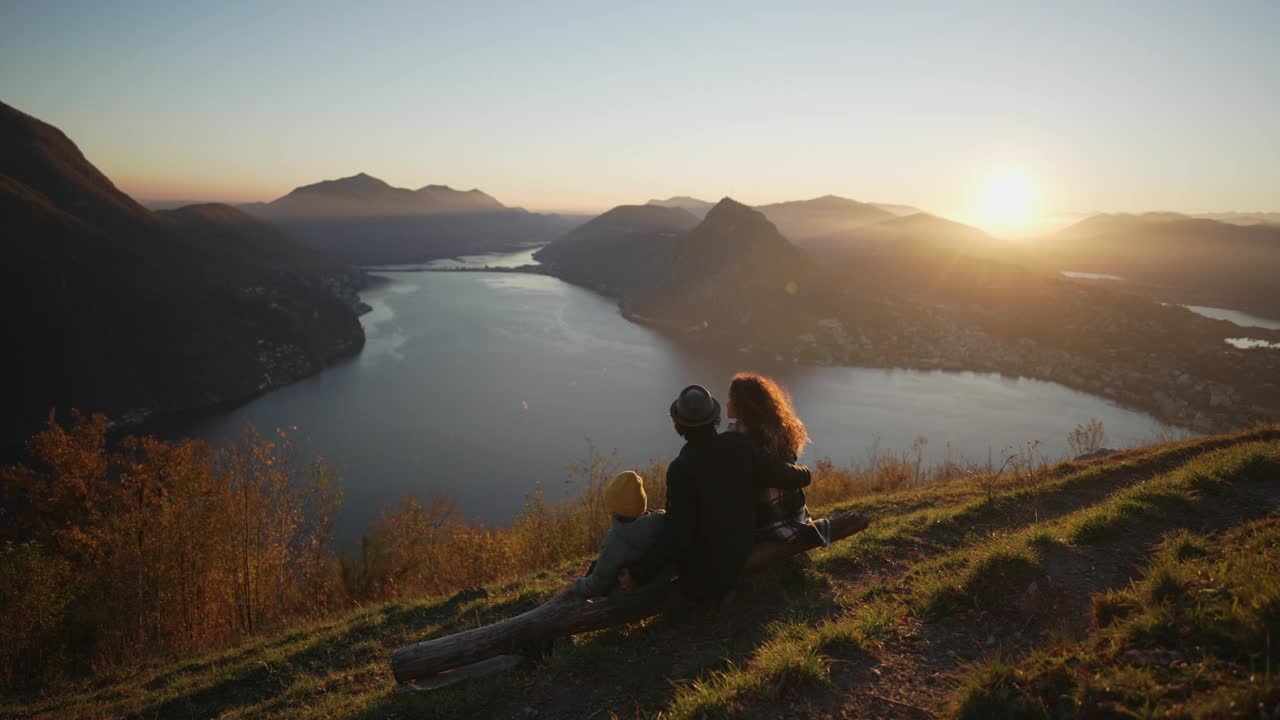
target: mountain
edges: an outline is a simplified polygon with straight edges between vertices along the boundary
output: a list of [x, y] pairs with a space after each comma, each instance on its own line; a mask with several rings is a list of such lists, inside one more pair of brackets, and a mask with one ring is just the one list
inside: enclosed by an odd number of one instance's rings
[[905, 216], [925, 212], [917, 207], [899, 204], [883, 203], [871, 203], [876, 207], [898, 216]]
[[1056, 247], [1060, 252], [1105, 252], [1123, 256], [1133, 254], [1158, 253], [1165, 256], [1172, 254], [1185, 257], [1189, 254], [1210, 255], [1226, 252], [1230, 253], [1280, 250], [1280, 228], [1263, 225], [1241, 225], [1171, 213], [1148, 213], [1140, 215], [1097, 215], [1058, 232]]
[[631, 317], [682, 334], [691, 333], [740, 346], [795, 335], [797, 328], [812, 320], [819, 304], [815, 278], [819, 274], [807, 257], [790, 243], [764, 214], [727, 197], [715, 205], [701, 222], [683, 209], [654, 205], [617, 207], [540, 250], [537, 256], [555, 276], [619, 298], [624, 312]]
[[667, 272], [673, 259], [677, 240], [698, 224], [699, 218], [682, 208], [650, 204], [618, 206], [576, 228], [538, 251], [534, 257], [564, 279], [618, 298], [626, 298], [652, 284]]
[[1140, 214], [1120, 213], [1105, 213], [1093, 215], [1060, 230], [1056, 234], [1056, 238], [1080, 238], [1099, 235], [1105, 233], [1126, 232], [1147, 226], [1191, 219], [1186, 215], [1170, 212], [1149, 212]]
[[687, 196], [674, 196], [664, 200], [656, 199], [650, 199], [646, 205], [667, 207], [684, 209], [699, 218], [703, 218], [715, 204], [711, 202]]
[[794, 297], [801, 281], [808, 277], [808, 261], [763, 213], [725, 197], [709, 211], [705, 219], [678, 241], [670, 270], [664, 281], [650, 297], [637, 299], [634, 306], [641, 312], [654, 312], [674, 320], [707, 321], [712, 315], [730, 319], [734, 326], [760, 320], [758, 316], [771, 306], [781, 314], [795, 304]]
[[1170, 213], [1150, 213], [1141, 215], [1102, 215], [1092, 217], [1065, 229], [1040, 244], [1035, 251], [1037, 262], [1052, 264], [1057, 269], [1121, 275], [1125, 282], [1159, 294], [1162, 300], [1230, 308], [1280, 319], [1280, 286], [1274, 279], [1280, 276], [1280, 225], [1240, 225]]
[[145, 199], [138, 201], [146, 208], [153, 211], [173, 210], [192, 205], [197, 205], [210, 204], [211, 201], [204, 199], [179, 199], [175, 200], [165, 199], [156, 199], [150, 200]]
[[790, 241], [798, 243], [833, 237], [862, 226], [893, 219], [895, 214], [874, 205], [836, 196], [830, 195], [808, 200], [784, 202], [757, 207]]
[[860, 228], [858, 233], [878, 241], [916, 249], [930, 248], [943, 248], [967, 254], [980, 254], [988, 244], [993, 243], [993, 238], [978, 228], [927, 213], [916, 213]]
[[508, 209], [495, 199], [479, 190], [459, 191], [444, 185], [428, 185], [416, 190], [397, 188], [367, 174], [360, 173], [350, 177], [324, 181], [300, 187], [260, 208], [260, 213], [276, 219], [290, 217], [311, 217], [403, 216], [502, 211]]
[[1028, 290], [1029, 275], [1023, 268], [1010, 264], [1003, 245], [980, 229], [926, 213], [918, 213], [856, 228], [841, 234], [804, 242], [799, 246], [826, 270], [837, 274], [850, 289], [861, 291], [864, 295], [855, 302], [866, 305], [872, 297], [907, 297], [930, 304], [945, 303], [999, 302], [1004, 296]]
[[616, 207], [579, 226], [554, 243], [540, 250], [537, 256], [551, 258], [567, 248], [604, 242], [613, 242], [626, 237], [646, 235], [652, 233], [682, 233], [698, 225], [699, 219], [685, 209], [650, 204], [645, 206], [625, 205]]
[[[869, 222], [878, 222], [894, 215], [903, 216], [923, 212], [917, 208], [905, 205], [881, 203], [863, 203], [830, 195], [810, 200], [779, 203], [757, 207], [779, 226], [787, 237], [793, 240], [808, 237], [810, 224], [816, 225], [816, 232], [820, 234], [833, 230], [837, 231]], [[650, 199], [647, 205], [682, 208], [702, 219], [715, 203], [687, 196], [674, 196], [666, 199]], [[876, 213], [877, 208], [887, 214]]]
[[292, 238], [279, 228], [228, 205], [216, 203], [204, 203], [156, 212], [159, 217], [170, 221], [182, 228], [186, 236], [200, 239], [200, 246], [215, 250], [218, 254], [278, 272], [351, 273], [347, 269], [328, 255], [317, 252]]
[[926, 213], [916, 213], [850, 229], [841, 233], [810, 239], [797, 243], [814, 255], [827, 256], [853, 253], [868, 254], [930, 254], [944, 256], [959, 254], [984, 255], [993, 242], [992, 238], [980, 229]]
[[1280, 225], [1280, 212], [1225, 212], [1223, 213], [1209, 213], [1197, 214], [1196, 217], [1207, 219], [1216, 220], [1233, 224], [1248, 225], [1259, 224]]
[[360, 275], [289, 238], [280, 231], [226, 205], [204, 205], [162, 213], [151, 212], [117, 189], [60, 130], [0, 103], [0, 222], [5, 228], [0, 296], [7, 307], [24, 309], [10, 315], [6, 371], [0, 382], [6, 401], [0, 415], [0, 446], [19, 441], [41, 426], [51, 408], [101, 411], [125, 420], [204, 409], [240, 401], [269, 388], [297, 379], [363, 347], [364, 335], [357, 318], [354, 286]]
[[416, 190], [395, 187], [363, 172], [354, 176], [302, 186], [271, 202], [242, 205], [242, 209], [284, 228], [303, 241], [353, 264], [388, 264], [420, 262], [443, 257], [504, 251], [553, 239], [571, 227], [572, 220], [507, 207], [480, 190], [459, 191], [444, 185], [428, 185]]

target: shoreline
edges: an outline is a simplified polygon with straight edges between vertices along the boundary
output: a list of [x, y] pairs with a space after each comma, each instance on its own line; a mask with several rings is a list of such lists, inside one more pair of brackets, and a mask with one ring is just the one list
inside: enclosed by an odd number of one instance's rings
[[[888, 352], [878, 357], [860, 353], [855, 362], [834, 358], [818, 357], [825, 348], [815, 345], [786, 349], [762, 347], [743, 354], [743, 359], [759, 364], [783, 364], [805, 367], [835, 367], [990, 375], [1012, 380], [1023, 379], [1054, 384], [1091, 396], [1120, 408], [1144, 413], [1172, 429], [1200, 434], [1251, 426], [1267, 418], [1247, 411], [1225, 412], [1220, 410], [1202, 418], [1199, 424], [1163, 411], [1156, 399], [1099, 388], [1052, 373], [1042, 374], [998, 363], [972, 363], [957, 359]], [[361, 266], [367, 281], [360, 291], [377, 288], [390, 281], [379, 272], [410, 272], [530, 274], [550, 276], [614, 302], [620, 317], [626, 321], [655, 331], [688, 349], [698, 351], [687, 343], [686, 332], [628, 308], [624, 302], [590, 285], [573, 281], [556, 273], [554, 268], [537, 263], [518, 266], [487, 266], [434, 268], [423, 266], [403, 267]], [[275, 384], [242, 397], [230, 398], [198, 408], [187, 408], [159, 414], [154, 413], [113, 423], [113, 433], [123, 434], [133, 432], [152, 433], [165, 437], [183, 436], [186, 428], [201, 421], [236, 409], [271, 391], [316, 375], [358, 356], [362, 348], [334, 358], [311, 374]]]
[[[1098, 380], [1095, 387], [1085, 381], [1076, 381], [1057, 372], [1039, 373], [996, 361], [979, 363], [943, 356], [886, 351], [884, 355], [872, 355], [874, 348], [849, 358], [814, 357], [818, 355], [832, 355], [831, 349], [814, 346], [786, 348], [760, 348], [746, 357], [810, 367], [841, 367], [892, 370], [988, 373], [1007, 379], [1024, 379], [1053, 383], [1100, 399], [1121, 408], [1145, 413], [1171, 428], [1198, 433], [1226, 432], [1275, 419], [1249, 408], [1197, 405], [1185, 400], [1179, 403], [1178, 398], [1185, 394], [1176, 381], [1147, 396], [1122, 390]], [[579, 282], [557, 273], [554, 267], [537, 264], [514, 267], [494, 267], [417, 268], [414, 272], [461, 272], [535, 274], [546, 275], [594, 293], [615, 303], [622, 318], [637, 325], [651, 329], [688, 348], [685, 329], [664, 324], [660, 319], [643, 315], [627, 307], [625, 302], [589, 284]], [[1094, 362], [1090, 360], [1049, 349], [1059, 363], [1040, 363], [1052, 368], [1062, 364]], [[1212, 392], [1235, 392], [1230, 388], [1217, 390], [1216, 385]], [[1005, 357], [1017, 356], [1009, 352]]]
[[[840, 367], [931, 372], [966, 372], [995, 375], [1010, 379], [1025, 379], [1051, 383], [1098, 398], [1121, 408], [1145, 413], [1169, 428], [1201, 434], [1232, 431], [1275, 420], [1275, 416], [1249, 408], [1233, 407], [1232, 394], [1238, 399], [1245, 395], [1229, 386], [1209, 388], [1210, 400], [1208, 407], [1178, 400], [1184, 395], [1182, 377], [1148, 396], [1122, 392], [1114, 386], [1095, 380], [1093, 385], [1054, 372], [1037, 373], [998, 362], [977, 363], [942, 356], [888, 351], [877, 357], [870, 356], [873, 347], [855, 358], [832, 358], [832, 348], [815, 344], [783, 350], [778, 348], [761, 348], [747, 356], [764, 357], [772, 356], [771, 361], [811, 367]], [[627, 307], [625, 302], [596, 288], [556, 274], [553, 267], [544, 272], [565, 282], [591, 291], [616, 302], [621, 316], [628, 321], [651, 329], [682, 344], [689, 331], [636, 312]], [[1078, 364], [1094, 362], [1089, 359], [1050, 349], [1045, 351], [1061, 362], [1042, 362], [1037, 365], [1056, 368], [1074, 361]], [[1217, 385], [1209, 381], [1200, 381], [1200, 386]], [[1228, 393], [1220, 404], [1218, 392]], [[1237, 352], [1265, 352], [1265, 350], [1241, 350]], [[996, 355], [996, 357], [1013, 357], [1014, 353]]]

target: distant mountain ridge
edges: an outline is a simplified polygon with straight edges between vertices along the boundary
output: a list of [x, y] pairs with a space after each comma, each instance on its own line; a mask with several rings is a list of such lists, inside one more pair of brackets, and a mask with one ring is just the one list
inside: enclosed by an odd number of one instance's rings
[[1194, 216], [1233, 224], [1248, 225], [1257, 224], [1280, 225], [1280, 212], [1224, 212], [1220, 213], [1199, 213]]
[[289, 217], [372, 216], [418, 215], [501, 211], [509, 209], [491, 196], [477, 189], [466, 191], [455, 190], [446, 185], [427, 185], [416, 190], [394, 187], [384, 181], [362, 172], [352, 176], [300, 186], [284, 196], [268, 203], [251, 205], [252, 211], [274, 218]]
[[[914, 206], [880, 203], [865, 203], [834, 195], [827, 195], [809, 200], [779, 202], [754, 207], [767, 215], [792, 241], [803, 240], [815, 235], [827, 235], [861, 225], [886, 220], [894, 216], [903, 216], [923, 212]], [[688, 196], [675, 196], [665, 199], [650, 199], [647, 205], [682, 208], [701, 218], [716, 204], [711, 202]]]
[[161, 213], [151, 212], [117, 189], [60, 130], [0, 103], [0, 225], [5, 226], [0, 302], [27, 310], [11, 314], [9, 332], [12, 341], [0, 383], [6, 401], [0, 413], [0, 446], [26, 438], [45, 421], [51, 408], [106, 412], [122, 421], [214, 407], [243, 400], [270, 387], [293, 381], [361, 348], [365, 338], [357, 317], [354, 285], [360, 276], [340, 263], [298, 244], [278, 230], [226, 205], [206, 205]]
[[818, 238], [829, 238], [868, 225], [894, 219], [895, 214], [871, 204], [832, 195], [828, 195], [808, 200], [793, 201], [764, 205], [757, 208], [790, 240], [798, 244]]
[[927, 212], [917, 207], [908, 205], [888, 203], [880, 203], [876, 202], [871, 204], [881, 209], [896, 215], [904, 216]]
[[491, 196], [479, 190], [458, 191], [445, 185], [427, 185], [415, 190], [395, 187], [364, 172], [348, 177], [304, 185], [271, 202], [247, 204], [241, 208], [288, 230], [301, 240], [355, 265], [414, 263], [446, 257], [513, 250], [526, 245], [547, 242], [570, 228], [574, 220], [507, 207]]
[[656, 199], [652, 199], [648, 201], [647, 205], [654, 206], [658, 206], [683, 209], [699, 218], [703, 218], [715, 204], [711, 202], [688, 196], [674, 196], [664, 200]]
[[1150, 225], [1192, 219], [1188, 215], [1172, 212], [1149, 212], [1140, 214], [1128, 213], [1102, 213], [1090, 216], [1058, 231], [1055, 236], [1062, 238], [1080, 238], [1110, 232], [1127, 231]]
[[1237, 309], [1272, 318], [1280, 318], [1280, 234], [1280, 226], [1264, 224], [1241, 225], [1171, 212], [1137, 214], [1103, 214], [1092, 216], [1066, 228], [1036, 246], [1032, 260], [1039, 263], [1054, 263], [1058, 269], [1112, 274], [1181, 303], [1207, 305]]
[[817, 269], [810, 262], [811, 255], [823, 261], [855, 262], [870, 255], [912, 256], [927, 263], [951, 264], [959, 254], [981, 254], [995, 242], [982, 230], [925, 213], [897, 216], [873, 205], [835, 196], [752, 208], [725, 197], [700, 221], [681, 206], [685, 198], [651, 201], [643, 206], [618, 206], [542, 248], [535, 257], [562, 278], [620, 298], [626, 307], [640, 314], [665, 305], [658, 298], [699, 296], [695, 305], [716, 302], [717, 295], [733, 296], [727, 281], [692, 282], [695, 273], [709, 279], [738, 275], [739, 294], [753, 295], [747, 290], [758, 280], [775, 287], [779, 276], [812, 277]]

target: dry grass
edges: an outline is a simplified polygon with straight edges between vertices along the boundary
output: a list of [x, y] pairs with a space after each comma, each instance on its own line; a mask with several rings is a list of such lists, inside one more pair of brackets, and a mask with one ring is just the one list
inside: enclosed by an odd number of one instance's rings
[[[545, 599], [595, 551], [548, 553], [542, 571], [510, 570], [512, 576], [481, 583], [483, 591], [455, 595], [452, 588], [412, 600], [393, 600], [254, 639], [214, 654], [156, 659], [0, 701], [1, 717], [381, 717], [521, 716], [529, 706], [548, 717], [666, 716], [679, 717], [839, 714], [848, 694], [867, 689], [867, 669], [903, 663], [903, 650], [934, 622], [989, 623], [1006, 616], [1019, 623], [1057, 621], [1019, 603], [1029, 584], [1058, 571], [1051, 564], [1110, 547], [1131, 547], [1137, 533], [1157, 533], [1160, 558], [1134, 588], [1106, 588], [1080, 611], [1092, 614], [1097, 637], [1145, 652], [1177, 642], [1189, 632], [1214, 658], [1196, 660], [1201, 671], [1269, 676], [1270, 646], [1255, 647], [1259, 623], [1272, 628], [1277, 567], [1266, 540], [1256, 533], [1232, 536], [1228, 562], [1219, 538], [1177, 531], [1181, 523], [1231, 500], [1241, 482], [1260, 488], [1276, 474], [1280, 448], [1274, 429], [1228, 438], [1201, 439], [1135, 450], [1087, 464], [1070, 463], [1044, 468], [1033, 481], [1024, 473], [980, 480], [972, 476], [884, 493], [855, 494], [815, 510], [825, 515], [850, 506], [873, 517], [871, 529], [816, 555], [816, 563], [752, 577], [733, 613], [713, 619], [661, 618], [568, 640], [528, 669], [422, 696], [392, 695], [386, 655], [397, 646], [509, 617]], [[1040, 713], [1045, 693], [1082, 692], [1038, 654], [1016, 653], [973, 671], [952, 706], [930, 705], [930, 713]], [[1178, 707], [1203, 709], [1210, 716], [1227, 716], [1228, 695], [1194, 685]], [[1096, 676], [1121, 688], [1160, 678], [1147, 666], [1135, 664], [1123, 673]], [[1231, 685], [1241, 698], [1273, 703], [1274, 687], [1265, 683]], [[1101, 698], [1141, 714], [1145, 706], [1126, 696]], [[1254, 579], [1224, 586], [1204, 580], [1224, 574]], [[894, 679], [894, 684], [937, 684], [909, 674]], [[1149, 696], [1151, 710], [1173, 707], [1160, 696]], [[1248, 598], [1245, 609], [1221, 604], [1229, 598]], [[557, 525], [527, 526], [532, 537]], [[1233, 656], [1225, 648], [1236, 644], [1246, 650]]]

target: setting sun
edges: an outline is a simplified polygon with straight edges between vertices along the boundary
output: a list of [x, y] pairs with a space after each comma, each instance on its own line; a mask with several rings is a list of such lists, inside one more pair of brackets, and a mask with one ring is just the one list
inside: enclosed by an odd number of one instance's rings
[[997, 229], [1011, 230], [1026, 227], [1034, 223], [1038, 198], [1035, 183], [1022, 171], [1002, 171], [988, 176], [983, 182], [979, 199], [982, 224]]

